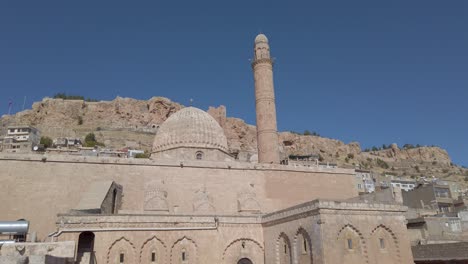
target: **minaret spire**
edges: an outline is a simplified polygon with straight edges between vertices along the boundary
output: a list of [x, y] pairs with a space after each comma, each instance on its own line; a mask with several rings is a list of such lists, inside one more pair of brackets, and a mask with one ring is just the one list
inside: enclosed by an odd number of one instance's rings
[[267, 38], [264, 34], [260, 34], [255, 38], [254, 53], [254, 57], [252, 65], [254, 75], [255, 85], [256, 111], [258, 158], [259, 163], [273, 163], [278, 164], [280, 163], [278, 141], [276, 114], [276, 112], [273, 79], [273, 62], [270, 55], [270, 49]]

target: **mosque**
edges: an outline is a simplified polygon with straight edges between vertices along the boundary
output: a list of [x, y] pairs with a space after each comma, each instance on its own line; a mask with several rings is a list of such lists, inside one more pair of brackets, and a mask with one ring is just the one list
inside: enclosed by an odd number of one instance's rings
[[212, 263], [235, 264], [263, 264], [414, 263], [404, 217], [406, 207], [396, 204], [384, 204], [352, 202], [351, 198], [359, 196], [354, 186], [354, 170], [340, 168], [298, 167], [280, 164], [273, 79], [273, 66], [268, 38], [261, 33], [255, 39], [252, 66], [254, 76], [258, 149], [258, 161], [238, 161], [229, 153], [226, 136], [217, 121], [207, 113], [194, 107], [184, 108], [170, 116], [160, 127], [155, 137], [150, 160], [89, 157], [14, 155], [0, 155], [0, 181], [5, 192], [0, 193], [0, 215], [7, 219], [27, 218], [40, 241], [75, 241], [75, 256], [72, 263], [100, 264], [145, 263], [193, 264]]

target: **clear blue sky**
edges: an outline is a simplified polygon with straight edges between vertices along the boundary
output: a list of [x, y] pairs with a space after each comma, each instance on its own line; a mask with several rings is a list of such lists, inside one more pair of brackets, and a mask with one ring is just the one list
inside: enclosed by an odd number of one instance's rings
[[468, 166], [468, 0], [318, 1], [134, 1], [46, 1], [0, 1], [0, 85], [1, 91], [0, 114], [6, 114], [11, 97], [14, 112], [22, 109], [24, 95], [28, 96], [26, 108], [33, 102], [60, 92], [107, 100], [120, 96], [147, 99], [153, 96], [164, 96], [186, 105], [192, 97], [195, 106], [205, 109], [211, 105], [226, 104], [229, 116], [239, 117], [255, 124], [253, 79], [249, 62], [252, 56], [254, 36], [262, 31], [270, 38], [272, 55], [276, 57], [275, 80], [279, 130], [309, 131], [348, 142], [359, 141], [363, 148], [395, 142], [401, 146], [406, 143], [436, 145], [446, 148], [456, 164]]

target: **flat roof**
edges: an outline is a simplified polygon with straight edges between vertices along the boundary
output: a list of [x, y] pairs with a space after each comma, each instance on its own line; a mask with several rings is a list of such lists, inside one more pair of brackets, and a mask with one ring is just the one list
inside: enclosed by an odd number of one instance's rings
[[457, 243], [445, 243], [437, 244], [417, 245], [412, 247], [413, 256], [415, 261], [438, 261], [461, 260], [468, 260], [468, 242], [459, 242]]

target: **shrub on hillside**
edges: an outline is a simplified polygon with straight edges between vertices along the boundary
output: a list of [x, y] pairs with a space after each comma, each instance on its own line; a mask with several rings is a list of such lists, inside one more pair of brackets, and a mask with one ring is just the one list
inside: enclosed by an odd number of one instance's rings
[[40, 144], [44, 146], [44, 148], [47, 148], [52, 147], [53, 143], [53, 141], [50, 137], [44, 136], [43, 135], [40, 139]]
[[149, 158], [150, 156], [150, 154], [146, 152], [144, 153], [137, 153], [135, 156], [135, 158]]
[[104, 143], [100, 142], [97, 141], [94, 133], [88, 133], [85, 138], [83, 146], [86, 147], [94, 147], [99, 146], [104, 147], [105, 145]]
[[376, 161], [377, 165], [382, 168], [384, 169], [388, 169], [389, 167], [389, 166], [386, 162], [382, 160], [377, 158]]

